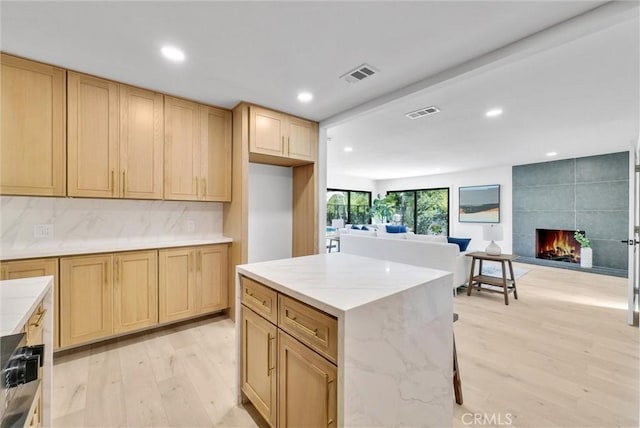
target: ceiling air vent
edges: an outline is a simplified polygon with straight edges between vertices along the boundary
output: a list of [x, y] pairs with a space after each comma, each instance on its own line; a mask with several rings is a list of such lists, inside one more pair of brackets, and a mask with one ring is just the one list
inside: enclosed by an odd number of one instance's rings
[[440, 109], [434, 106], [431, 106], [420, 109], [407, 113], [406, 114], [407, 117], [411, 119], [416, 119], [430, 115], [440, 112]]
[[371, 65], [363, 64], [348, 72], [340, 77], [340, 78], [345, 80], [350, 83], [356, 83], [374, 75], [377, 73], [377, 70], [370, 66]]

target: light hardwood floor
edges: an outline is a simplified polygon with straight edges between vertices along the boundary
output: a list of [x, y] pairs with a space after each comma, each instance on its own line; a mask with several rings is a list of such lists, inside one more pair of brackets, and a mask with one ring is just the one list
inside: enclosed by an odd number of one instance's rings
[[[510, 306], [505, 306], [501, 294], [480, 292], [469, 297], [462, 292], [454, 300], [454, 309], [461, 317], [454, 325], [465, 405], [454, 405], [453, 426], [576, 427], [637, 427], [639, 423], [639, 329], [626, 325], [626, 279], [527, 265], [516, 265], [530, 270], [518, 282], [519, 300], [510, 299]], [[218, 317], [58, 355], [54, 360], [53, 424], [57, 427], [101, 426], [110, 427], [166, 426], [199, 427], [213, 426], [242, 427], [264, 426], [251, 407], [236, 407], [232, 390], [235, 374], [235, 329], [230, 319]]]

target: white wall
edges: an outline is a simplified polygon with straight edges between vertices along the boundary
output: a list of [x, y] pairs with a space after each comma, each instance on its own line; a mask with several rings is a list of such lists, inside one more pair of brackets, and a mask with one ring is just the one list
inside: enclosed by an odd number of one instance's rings
[[250, 263], [292, 257], [292, 168], [249, 163], [248, 216], [248, 262]]
[[337, 174], [331, 174], [327, 176], [327, 184], [326, 188], [339, 189], [351, 190], [368, 191], [372, 192], [372, 198], [375, 198], [377, 194], [376, 181], [370, 179]]
[[[35, 197], [1, 196], [0, 201], [1, 220], [0, 224], [1, 250], [17, 250], [73, 246], [91, 241], [111, 242], [116, 246], [120, 243], [133, 242], [150, 242], [160, 239], [165, 240], [173, 240], [222, 235], [222, 203], [196, 202], [142, 200]], [[34, 225], [47, 224], [53, 225], [53, 237], [35, 239], [33, 231]]]
[[477, 250], [484, 250], [489, 242], [482, 239], [483, 223], [459, 223], [458, 218], [458, 191], [459, 187], [479, 185], [500, 184], [500, 222], [503, 227], [504, 241], [497, 242], [504, 253], [512, 253], [512, 166], [505, 166], [447, 174], [427, 176], [390, 180], [380, 180], [376, 182], [379, 193], [384, 194], [388, 191], [448, 187], [450, 191], [450, 236], [456, 237], [473, 238], [468, 249]]

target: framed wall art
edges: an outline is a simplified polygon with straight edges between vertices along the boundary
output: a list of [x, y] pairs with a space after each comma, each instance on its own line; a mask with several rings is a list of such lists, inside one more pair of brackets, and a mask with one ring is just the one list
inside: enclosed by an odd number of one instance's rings
[[494, 185], [459, 187], [459, 222], [474, 223], [500, 223], [500, 185], [496, 184]]

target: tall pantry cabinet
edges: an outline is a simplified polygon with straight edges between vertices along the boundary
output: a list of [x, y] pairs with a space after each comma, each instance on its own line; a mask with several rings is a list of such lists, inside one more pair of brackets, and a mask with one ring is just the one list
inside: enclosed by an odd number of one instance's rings
[[[230, 203], [224, 205], [223, 229], [224, 235], [234, 239], [229, 252], [230, 264], [230, 272], [235, 272], [235, 265], [248, 263], [248, 247], [249, 243], [248, 222], [249, 211], [248, 202], [249, 162], [292, 167], [292, 232], [291, 253], [294, 257], [314, 254], [318, 252], [318, 127], [317, 123], [243, 102], [233, 109], [233, 172], [232, 189], [233, 197]], [[235, 307], [231, 306], [230, 313], [235, 318]], [[234, 296], [230, 294], [229, 303], [233, 305]], [[230, 292], [235, 291], [232, 285]]]

